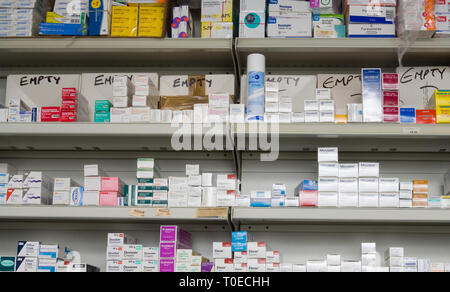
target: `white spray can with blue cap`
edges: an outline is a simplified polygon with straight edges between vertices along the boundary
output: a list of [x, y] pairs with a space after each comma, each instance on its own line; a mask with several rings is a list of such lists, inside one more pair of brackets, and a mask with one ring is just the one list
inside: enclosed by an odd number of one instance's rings
[[249, 54], [247, 61], [247, 73], [248, 81], [247, 104], [247, 117], [248, 121], [262, 121], [264, 116], [265, 106], [265, 56], [261, 54]]

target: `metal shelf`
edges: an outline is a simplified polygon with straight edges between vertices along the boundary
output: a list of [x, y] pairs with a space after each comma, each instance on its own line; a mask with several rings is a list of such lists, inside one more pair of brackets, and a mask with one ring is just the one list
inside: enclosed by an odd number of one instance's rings
[[[159, 124], [155, 123], [137, 124], [81, 123], [4, 123], [0, 125], [0, 150], [117, 150], [172, 151], [171, 144], [172, 135], [181, 129], [182, 124], [172, 127], [172, 124]], [[210, 125], [204, 124], [202, 130], [203, 134], [209, 131], [213, 132], [216, 128], [212, 129]], [[224, 124], [223, 133], [227, 134], [227, 124]], [[188, 124], [193, 132], [194, 130], [193, 124]], [[192, 140], [198, 135], [191, 134]]]
[[[374, 67], [389, 67], [393, 68], [398, 66], [398, 49], [405, 46], [404, 40], [394, 38], [388, 39], [354, 39], [352, 38], [342, 39], [246, 39], [238, 38], [236, 42], [236, 46], [241, 66], [245, 69], [247, 55], [251, 53], [260, 53], [266, 55], [267, 68], [294, 67]], [[443, 65], [447, 66], [450, 62], [450, 40], [444, 39], [426, 39], [424, 40], [418, 40], [409, 47], [407, 52], [404, 57], [403, 62], [403, 66], [417, 66], [421, 65], [426, 66]]]
[[351, 209], [337, 208], [234, 208], [232, 217], [235, 224], [239, 224], [243, 230], [262, 231], [285, 231], [340, 232], [421, 232], [450, 233], [450, 210], [436, 209], [409, 209], [355, 208]]
[[[90, 123], [5, 123], [0, 125], [0, 150], [121, 150], [172, 151], [171, 144], [172, 135], [181, 128], [168, 124], [112, 124]], [[317, 147], [338, 146], [341, 151], [366, 152], [437, 152], [441, 153], [450, 152], [450, 125], [443, 124], [437, 125], [375, 124], [279, 124], [280, 151], [314, 151]], [[251, 124], [224, 124], [222, 131], [227, 138], [247, 136], [255, 132]], [[209, 131], [214, 131], [211, 125], [203, 124], [202, 135]], [[192, 141], [200, 135], [191, 134]], [[195, 124], [188, 124], [193, 132]]]
[[[319, 147], [334, 147], [338, 146], [340, 151], [367, 152], [441, 152], [450, 152], [450, 125], [446, 124], [427, 125], [409, 124], [372, 124], [368, 123], [362, 124], [346, 124], [305, 123], [301, 124], [279, 124], [279, 145], [281, 151], [313, 151]], [[237, 126], [236, 132], [239, 136], [241, 134], [249, 135], [257, 131], [249, 124], [245, 125], [241, 124]], [[267, 126], [269, 132], [272, 126]]]
[[227, 225], [227, 218], [197, 218], [197, 208], [170, 208], [170, 215], [158, 215], [157, 208], [146, 208], [136, 207], [137, 209], [145, 211], [145, 215], [142, 217], [131, 216], [130, 211], [134, 208], [122, 207], [79, 207], [57, 206], [0, 206], [0, 219], [2, 222], [0, 229], [8, 228], [8, 225], [24, 228], [25, 223], [39, 223], [45, 225], [44, 223], [79, 223], [85, 226], [91, 224], [129, 224], [133, 223], [158, 224], [204, 224]]
[[233, 72], [232, 49], [232, 39], [163, 39], [141, 38], [69, 38], [54, 37], [50, 38], [5, 38], [0, 41], [0, 68], [7, 72], [8, 68], [20, 68], [24, 72], [24, 68], [37, 67], [75, 67], [82, 68], [86, 73], [90, 67], [98, 71], [102, 68], [133, 67], [160, 67], [164, 68], [175, 67], [191, 67], [196, 68], [201, 67], [228, 68]]

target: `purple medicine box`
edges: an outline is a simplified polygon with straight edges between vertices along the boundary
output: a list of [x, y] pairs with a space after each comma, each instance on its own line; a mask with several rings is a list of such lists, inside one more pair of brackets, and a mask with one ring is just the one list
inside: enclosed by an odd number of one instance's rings
[[174, 272], [175, 270], [175, 260], [173, 259], [161, 259], [160, 262], [160, 272]]
[[187, 246], [192, 246], [192, 238], [190, 233], [184, 230], [177, 226], [161, 226], [160, 233], [160, 242], [178, 242], [183, 244]]
[[171, 242], [161, 242], [160, 245], [160, 258], [167, 259], [172, 259], [176, 258], [176, 250], [179, 249], [192, 249], [192, 246], [187, 246], [179, 243]]
[[214, 263], [210, 262], [206, 262], [201, 264], [201, 272], [212, 272], [213, 266], [214, 268]]

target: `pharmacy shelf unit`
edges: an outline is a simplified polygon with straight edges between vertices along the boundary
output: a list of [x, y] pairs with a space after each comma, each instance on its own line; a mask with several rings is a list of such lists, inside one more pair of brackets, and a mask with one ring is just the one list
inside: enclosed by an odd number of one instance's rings
[[219, 68], [233, 72], [232, 40], [220, 39], [168, 39], [132, 38], [56, 38], [12, 38], [2, 39], [0, 43], [0, 73], [4, 75], [14, 73], [23, 74], [27, 72], [54, 73], [61, 72], [74, 73], [77, 69], [81, 72], [102, 71], [112, 72], [112, 68], [121, 68], [114, 71], [124, 68], [165, 68], [158, 71], [174, 68], [198, 67], [206, 68], [210, 71], [214, 71], [213, 68]]
[[312, 68], [325, 67], [381, 67], [394, 68], [399, 66], [398, 53], [400, 49], [408, 48], [403, 60], [403, 66], [427, 66], [448, 65], [450, 61], [450, 40], [442, 39], [435, 39], [417, 40], [409, 46], [401, 39], [333, 39], [247, 39], [237, 38], [236, 43], [236, 49], [241, 67], [246, 69], [246, 60], [249, 53], [260, 53], [265, 55], [268, 68], [308, 67]]
[[238, 225], [242, 230], [265, 231], [308, 231], [315, 232], [319, 231], [338, 232], [392, 232], [437, 233], [450, 233], [450, 211], [438, 209], [418, 209], [354, 208], [350, 209], [342, 208], [234, 208], [232, 218], [234, 223]]
[[216, 226], [210, 230], [223, 229], [227, 224], [227, 217], [197, 217], [197, 208], [171, 208], [169, 212], [160, 211], [156, 208], [137, 208], [141, 212], [142, 216], [132, 215], [132, 208], [122, 207], [78, 207], [56, 206], [0, 206], [0, 229], [13, 229], [18, 228], [23, 229], [34, 228], [38, 223], [41, 227], [47, 225], [46, 229], [53, 229], [61, 227], [60, 223], [69, 224], [69, 226], [85, 229], [91, 224], [95, 226], [99, 224], [111, 228], [115, 228], [119, 224], [153, 225], [157, 226], [165, 224], [176, 224], [191, 225], [200, 224], [195, 230], [207, 230], [209, 225]]

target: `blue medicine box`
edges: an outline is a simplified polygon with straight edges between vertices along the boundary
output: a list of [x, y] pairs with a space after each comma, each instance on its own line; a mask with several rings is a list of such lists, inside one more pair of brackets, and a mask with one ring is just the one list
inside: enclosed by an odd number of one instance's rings
[[316, 191], [318, 190], [318, 182], [314, 180], [303, 180], [300, 187], [301, 190]]
[[86, 36], [88, 33], [88, 29], [86, 24], [80, 24], [58, 23], [41, 23], [39, 29], [39, 34], [42, 35], [50, 35], [73, 36]]
[[416, 123], [416, 112], [415, 108], [400, 108], [400, 123]]
[[237, 232], [232, 232], [232, 242], [241, 242], [239, 243], [245, 242], [246, 244], [247, 240], [247, 232], [245, 231], [241, 231]]

